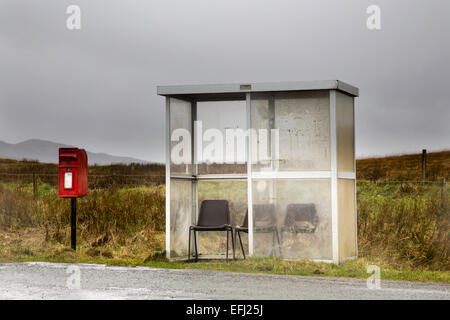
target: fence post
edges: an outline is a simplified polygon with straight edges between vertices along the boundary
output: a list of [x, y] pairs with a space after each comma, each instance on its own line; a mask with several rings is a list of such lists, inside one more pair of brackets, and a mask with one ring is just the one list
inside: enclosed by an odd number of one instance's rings
[[446, 203], [446, 179], [444, 178], [442, 178], [441, 183], [441, 196], [442, 206], [445, 207]]
[[425, 181], [426, 179], [426, 163], [427, 153], [426, 149], [423, 149], [422, 152], [422, 180]]
[[35, 200], [37, 197], [37, 186], [36, 175], [37, 174], [33, 173], [33, 196]]

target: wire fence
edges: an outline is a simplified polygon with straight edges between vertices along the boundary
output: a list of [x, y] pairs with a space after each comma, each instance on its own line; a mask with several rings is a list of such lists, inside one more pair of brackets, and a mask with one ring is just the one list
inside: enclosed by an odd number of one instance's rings
[[[122, 188], [147, 187], [153, 187], [165, 184], [165, 174], [157, 173], [159, 174], [88, 174], [88, 188], [91, 190], [97, 189]], [[10, 173], [0, 172], [0, 183], [5, 183], [16, 184], [18, 188], [32, 188], [34, 198], [38, 198], [41, 188], [51, 187], [58, 188], [58, 173]], [[374, 180], [363, 180], [376, 186], [393, 185], [398, 185], [399, 190], [406, 193], [416, 191], [418, 186], [427, 187], [435, 186], [436, 192], [440, 195], [443, 204], [447, 203], [447, 199], [448, 193], [446, 179], [444, 178], [439, 180]]]
[[[120, 187], [152, 186], [166, 183], [165, 182], [165, 174], [161, 173], [153, 174], [118, 174], [113, 173], [109, 174], [88, 174], [88, 180], [89, 188], [107, 188], [113, 185]], [[46, 184], [52, 186], [58, 186], [58, 173], [20, 173], [0, 172], [0, 182], [22, 184], [34, 184], [32, 185]], [[440, 185], [444, 191], [447, 183], [445, 178], [437, 180], [365, 180], [375, 185], [396, 184], [408, 184], [431, 185]]]
[[[88, 187], [91, 189], [99, 189], [108, 188], [112, 186], [123, 187], [154, 186], [166, 183], [165, 182], [165, 174], [159, 174], [135, 175], [131, 174], [88, 174]], [[58, 174], [48, 173], [0, 173], [0, 182], [6, 183], [25, 184], [32, 184], [34, 189], [39, 187], [37, 186], [44, 184], [52, 186], [58, 186]]]
[[375, 181], [368, 180], [372, 183], [376, 185], [391, 184], [408, 184], [406, 183], [414, 184], [421, 184], [428, 185], [426, 184], [433, 185], [445, 185], [446, 183], [446, 179], [441, 179], [436, 181], [424, 180], [387, 180], [379, 181], [375, 180]]

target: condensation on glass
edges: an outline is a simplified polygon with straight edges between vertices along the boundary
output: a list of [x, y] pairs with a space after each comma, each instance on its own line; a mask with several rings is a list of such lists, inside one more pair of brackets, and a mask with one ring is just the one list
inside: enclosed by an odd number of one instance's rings
[[332, 259], [331, 234], [331, 218], [330, 179], [254, 179], [252, 188], [253, 200], [253, 218], [254, 254], [261, 257], [274, 256], [289, 259], [303, 258], [325, 260]]
[[188, 245], [189, 228], [195, 221], [193, 214], [192, 185], [191, 180], [171, 179], [170, 184], [170, 213], [171, 211], [170, 220], [170, 255], [172, 258], [183, 257], [187, 257]]
[[[290, 259], [301, 257], [322, 260], [332, 259], [331, 226], [330, 179], [260, 179], [254, 178], [252, 187], [253, 201], [253, 221], [254, 255], [259, 256], [275, 256]], [[330, 106], [329, 91], [305, 91], [301, 92], [280, 92], [264, 94], [251, 94], [251, 126], [257, 130], [264, 129], [278, 129], [279, 141], [279, 152], [271, 139], [262, 139], [258, 136], [258, 149], [268, 150], [267, 160], [252, 165], [252, 172], [280, 172], [329, 171], [331, 166], [330, 149]]]
[[[304, 91], [302, 92], [279, 92], [268, 94], [252, 94], [251, 101], [251, 126], [258, 132], [258, 150], [264, 150], [259, 158], [261, 161], [253, 166], [252, 171], [265, 171], [269, 170], [284, 171], [315, 171], [330, 170], [330, 140], [329, 91]], [[278, 129], [279, 141], [278, 148], [270, 138], [265, 139], [263, 132], [271, 132], [271, 128]]]
[[355, 182], [351, 179], [338, 179], [338, 203], [339, 221], [338, 225], [339, 243], [339, 259], [342, 260], [347, 258], [356, 256], [356, 224], [357, 226], [355, 207]]
[[337, 147], [338, 171], [347, 172], [355, 172], [355, 167], [354, 169], [355, 161], [354, 130], [354, 98], [344, 93], [336, 92], [336, 119], [337, 141]]

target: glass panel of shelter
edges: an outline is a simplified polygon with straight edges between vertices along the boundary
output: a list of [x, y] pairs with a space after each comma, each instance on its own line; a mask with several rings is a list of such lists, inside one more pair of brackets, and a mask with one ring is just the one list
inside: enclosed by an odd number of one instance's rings
[[320, 260], [332, 260], [332, 240], [330, 179], [254, 179], [252, 188], [253, 200], [253, 229], [254, 255], [262, 257], [272, 256], [290, 259], [306, 258]]
[[[251, 128], [255, 129], [258, 136], [258, 155], [259, 163], [253, 164], [252, 172], [265, 171], [329, 171], [331, 167], [330, 154], [330, 138], [329, 91], [321, 91], [282, 92], [255, 94], [251, 94]], [[271, 129], [278, 129], [278, 141], [272, 141]]]
[[[168, 141], [170, 153], [170, 247], [170, 258], [187, 257], [188, 234], [190, 225], [195, 222], [195, 216], [193, 208], [193, 186], [192, 173], [193, 168], [192, 163], [191, 146], [192, 128], [192, 102], [174, 98], [169, 98], [170, 119], [169, 124], [169, 137], [170, 141]], [[187, 146], [187, 148], [180, 148], [181, 145]]]
[[244, 174], [247, 172], [245, 142], [240, 139], [247, 129], [246, 118], [246, 104], [245, 100], [232, 100], [228, 101], [197, 101], [197, 116], [195, 128], [195, 137], [198, 173], [199, 175], [218, 174]]
[[[251, 127], [257, 130], [257, 144], [258, 162], [252, 164], [252, 185], [254, 256], [278, 256], [284, 258], [296, 259], [300, 257], [321, 260], [332, 260], [331, 231], [331, 205], [330, 201], [331, 182], [329, 178], [313, 179], [293, 179], [304, 171], [322, 172], [331, 170], [330, 151], [330, 108], [329, 91], [316, 91], [260, 93], [251, 93]], [[277, 173], [291, 174], [290, 179], [283, 179]], [[267, 133], [273, 129], [279, 132]], [[265, 131], [266, 137], [262, 136]]]
[[[192, 176], [192, 159], [191, 150], [192, 128], [192, 102], [170, 97], [170, 153], [170, 170], [171, 176], [177, 176], [181, 175], [188, 176]], [[190, 141], [184, 141], [185, 139]]]
[[[258, 159], [252, 166], [252, 172], [281, 172], [330, 171], [329, 118], [329, 91], [305, 92], [279, 92], [271, 94], [251, 94], [251, 128], [256, 129], [258, 150]], [[253, 179], [252, 200], [255, 205], [253, 214], [255, 239], [254, 244], [255, 255], [275, 255], [288, 258], [303, 257], [317, 259], [330, 259], [331, 244], [324, 242], [331, 241], [331, 217], [329, 201], [329, 179], [307, 181], [302, 179], [286, 180], [272, 178], [264, 180]], [[206, 178], [210, 175], [223, 175], [219, 181], [198, 181], [198, 191], [196, 182], [191, 181], [175, 182], [172, 178], [171, 195], [171, 246], [176, 254], [184, 254], [183, 245], [187, 251], [187, 240], [189, 221], [196, 222], [196, 211], [203, 199], [225, 199], [230, 201], [232, 225], [241, 224], [246, 210], [246, 181], [226, 181], [226, 174], [247, 173], [247, 163], [224, 163], [226, 159], [218, 157], [217, 152], [202, 153], [198, 166], [199, 179]], [[222, 138], [222, 155], [226, 157], [227, 148], [226, 129], [247, 129], [246, 120], [246, 102], [242, 100], [232, 101], [197, 101], [195, 111], [197, 118], [193, 119], [193, 108], [191, 102], [171, 98], [171, 133], [178, 128], [186, 129], [192, 135], [193, 120], [201, 120], [201, 126], [195, 125], [196, 130], [194, 140], [198, 149], [197, 141], [201, 137], [202, 151], [206, 151], [218, 135]], [[311, 217], [310, 221], [299, 221], [295, 222], [306, 226], [290, 229], [299, 231], [297, 235], [287, 240], [284, 234], [289, 212], [302, 211], [306, 212], [299, 215]], [[274, 223], [276, 232], [262, 234], [261, 222], [256, 215], [263, 210], [273, 216], [269, 220]], [[190, 175], [197, 170], [189, 163], [181, 166], [171, 162], [171, 175]], [[222, 247], [202, 247], [202, 243], [208, 244], [216, 242], [200, 239], [200, 248], [205, 254], [223, 252]], [[239, 156], [236, 144], [233, 149], [234, 157]], [[270, 129], [278, 129], [278, 137], [272, 133]], [[182, 201], [180, 196], [189, 197], [190, 201]], [[309, 191], [319, 184], [314, 194]], [[279, 138], [277, 148], [274, 138]], [[175, 144], [171, 141], [171, 150]], [[209, 237], [218, 237], [214, 234]]]
[[336, 94], [336, 117], [337, 151], [337, 161], [338, 171], [343, 172], [355, 172], [355, 150], [354, 141], [355, 143], [354, 134], [354, 97], [338, 91]]
[[187, 257], [189, 227], [194, 222], [193, 211], [193, 191], [192, 193], [193, 184], [191, 180], [177, 179], [171, 179], [170, 182], [170, 258]]
[[[231, 226], [242, 225], [247, 208], [247, 171], [246, 150], [247, 146], [245, 138], [247, 127], [247, 119], [246, 100], [232, 100], [196, 101], [196, 117], [194, 125], [194, 148], [197, 176], [197, 207], [199, 211], [202, 200], [228, 200], [230, 212]], [[224, 256], [226, 249], [226, 232], [207, 231], [198, 233], [198, 240], [199, 258]], [[244, 248], [248, 253], [248, 237], [242, 237]], [[231, 237], [230, 239], [230, 253], [231, 257]]]
[[[247, 182], [245, 178], [244, 180], [217, 180], [213, 181], [209, 180], [198, 181], [198, 208], [200, 208], [202, 200], [228, 200], [231, 220], [230, 222], [232, 226], [241, 225], [247, 209]], [[226, 250], [226, 232], [214, 231], [207, 232], [198, 232], [198, 246], [200, 254], [200, 258], [203, 256], [215, 257], [224, 255]], [[247, 238], [243, 236], [242, 238], [246, 255], [248, 249]], [[231, 255], [231, 238], [229, 244], [230, 251], [229, 254]]]

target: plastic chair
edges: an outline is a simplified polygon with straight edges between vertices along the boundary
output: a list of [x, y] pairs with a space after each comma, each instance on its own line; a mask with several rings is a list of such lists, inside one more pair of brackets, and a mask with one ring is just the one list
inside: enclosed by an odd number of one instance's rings
[[315, 204], [310, 203], [304, 204], [297, 204], [296, 203], [287, 205], [286, 214], [284, 225], [281, 230], [282, 232], [286, 231], [292, 233], [313, 233], [316, 231], [319, 220], [317, 214]]
[[233, 229], [230, 223], [230, 215], [228, 201], [226, 200], [204, 200], [201, 204], [197, 225], [191, 225], [189, 229], [188, 263], [190, 262], [191, 252], [191, 234], [193, 230], [194, 236], [195, 257], [198, 262], [197, 233], [197, 232], [204, 231], [227, 231], [226, 257], [226, 261], [228, 262], [229, 233], [231, 233], [233, 256], [233, 261], [235, 258], [235, 251], [233, 233]]
[[[276, 222], [276, 213], [274, 204], [254, 204], [253, 207], [254, 225], [254, 229], [253, 229], [255, 233], [273, 233], [272, 242], [273, 240], [273, 248], [275, 245], [275, 238], [277, 239], [280, 255], [281, 253], [281, 246], [280, 239]], [[245, 252], [242, 243], [240, 232], [248, 233], [248, 208], [243, 220], [242, 225], [235, 227], [235, 240], [239, 239], [242, 252], [245, 260]]]

